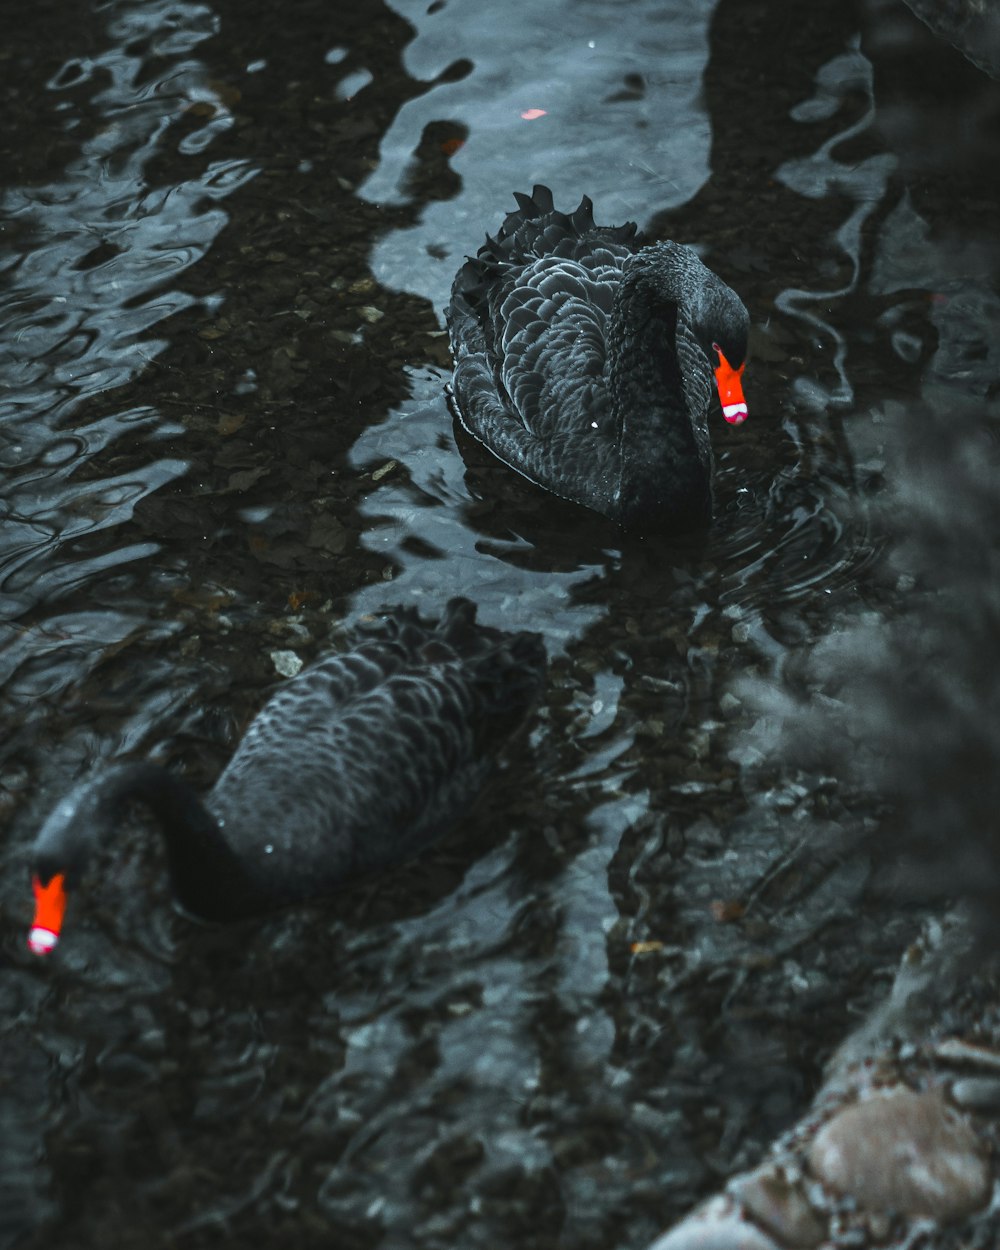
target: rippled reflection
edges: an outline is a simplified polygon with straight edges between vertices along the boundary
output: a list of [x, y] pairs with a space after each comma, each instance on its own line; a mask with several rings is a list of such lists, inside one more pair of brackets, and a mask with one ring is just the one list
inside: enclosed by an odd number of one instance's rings
[[[189, 180], [167, 187], [150, 186], [147, 169], [172, 123], [213, 95], [205, 66], [190, 55], [218, 26], [208, 7], [172, 3], [104, 8], [106, 50], [68, 61], [50, 78], [48, 89], [67, 96], [59, 115], [69, 154], [58, 181], [5, 189], [0, 209], [14, 228], [14, 248], [3, 258], [8, 297], [0, 329], [6, 392], [0, 399], [6, 519], [0, 551], [0, 578], [7, 620], [76, 591], [158, 551], [156, 542], [103, 542], [98, 549], [80, 545], [102, 531], [117, 529], [132, 517], [136, 503], [187, 472], [186, 460], [150, 453], [123, 473], [93, 471], [89, 465], [117, 439], [127, 438], [130, 456], [138, 434], [164, 436], [172, 428], [153, 407], [116, 412], [112, 393], [144, 371], [167, 344], [150, 336], [154, 327], [194, 304], [191, 294], [166, 286], [202, 257], [228, 218], [218, 204], [254, 174], [247, 160], [216, 162], [193, 171]], [[93, 635], [93, 645], [115, 645], [110, 615], [105, 636]], [[156, 57], [160, 78], [148, 82], [148, 58]], [[137, 599], [130, 608], [141, 616], [149, 611]]]

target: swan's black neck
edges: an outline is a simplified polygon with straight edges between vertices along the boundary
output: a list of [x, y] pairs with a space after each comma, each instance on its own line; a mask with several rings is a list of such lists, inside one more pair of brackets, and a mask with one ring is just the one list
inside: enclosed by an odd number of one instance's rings
[[82, 783], [55, 808], [39, 834], [34, 847], [35, 868], [45, 881], [58, 871], [66, 874], [68, 889], [73, 887], [81, 874], [96, 842], [115, 836], [128, 808], [139, 805], [150, 814], [163, 835], [174, 892], [184, 908], [206, 919], [231, 919], [260, 910], [267, 902], [223, 836], [220, 825], [188, 783], [162, 767], [148, 762], [132, 762], [115, 766], [95, 779]]
[[701, 367], [697, 346], [684, 339], [678, 321], [681, 292], [673, 292], [662, 270], [634, 264], [627, 268], [615, 302], [608, 333], [608, 386], [622, 450], [621, 520], [627, 529], [633, 517], [647, 525], [651, 517], [661, 517], [664, 528], [674, 531], [706, 525], [712, 514], [712, 453], [704, 412], [692, 413], [690, 399], [691, 378], [686, 386], [683, 370], [698, 367], [708, 374], [708, 358]]

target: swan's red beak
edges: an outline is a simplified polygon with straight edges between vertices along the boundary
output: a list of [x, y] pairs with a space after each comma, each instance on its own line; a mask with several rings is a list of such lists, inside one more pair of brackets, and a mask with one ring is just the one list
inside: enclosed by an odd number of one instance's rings
[[738, 425], [747, 420], [748, 412], [742, 389], [742, 375], [746, 364], [741, 364], [738, 369], [733, 368], [726, 359], [718, 345], [714, 345], [718, 355], [719, 363], [715, 370], [715, 375], [723, 414], [727, 423]]
[[35, 899], [35, 910], [33, 923], [28, 938], [28, 947], [34, 954], [43, 955], [50, 953], [58, 943], [66, 904], [66, 894], [63, 874], [55, 874], [44, 887], [37, 875], [33, 877], [32, 882]]

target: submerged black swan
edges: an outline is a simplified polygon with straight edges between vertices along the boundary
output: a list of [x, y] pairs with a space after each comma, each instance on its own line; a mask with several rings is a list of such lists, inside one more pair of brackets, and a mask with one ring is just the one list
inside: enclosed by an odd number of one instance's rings
[[712, 455], [707, 420], [714, 374], [726, 420], [739, 425], [748, 415], [740, 382], [747, 351], [749, 316], [738, 296], [704, 265], [692, 249], [669, 241], [645, 245], [633, 222], [620, 227], [596, 227], [588, 197], [570, 216], [555, 210], [550, 189], [536, 185], [531, 196], [515, 193], [519, 207], [456, 276], [447, 317], [455, 363], [451, 396], [458, 421], [499, 459], [545, 489], [608, 516], [631, 530], [684, 530], [708, 523], [712, 509]]
[[113, 834], [126, 808], [137, 803], [153, 815], [165, 838], [170, 872], [177, 899], [186, 909], [206, 919], [229, 920], [330, 893], [349, 878], [407, 859], [457, 820], [482, 786], [499, 747], [521, 724], [540, 691], [545, 667], [544, 648], [535, 633], [508, 634], [476, 624], [474, 604], [453, 598], [438, 625], [427, 624], [414, 610], [396, 609], [353, 636], [351, 650], [322, 659], [283, 686], [258, 715], [204, 802], [183, 779], [150, 762], [123, 763], [76, 787], [50, 814], [32, 847], [36, 912], [28, 946], [43, 955], [58, 941], [66, 895], [78, 882], [94, 845]]

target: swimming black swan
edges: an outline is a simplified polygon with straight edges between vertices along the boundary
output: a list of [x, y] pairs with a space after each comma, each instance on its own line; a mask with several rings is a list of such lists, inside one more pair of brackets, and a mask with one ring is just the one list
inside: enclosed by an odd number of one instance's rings
[[170, 874], [177, 899], [187, 910], [209, 920], [230, 920], [329, 893], [348, 879], [412, 856], [459, 818], [479, 790], [503, 741], [521, 724], [540, 691], [546, 664], [539, 635], [506, 633], [475, 624], [476, 607], [465, 599], [452, 599], [438, 625], [426, 623], [413, 609], [395, 609], [353, 636], [351, 650], [322, 659], [283, 686], [258, 715], [204, 802], [183, 779], [150, 762], [122, 763], [77, 786], [50, 814], [33, 846], [36, 911], [28, 946], [43, 955], [58, 941], [66, 895], [78, 883], [94, 844], [112, 835], [126, 808], [138, 803], [154, 817], [165, 837]]
[[739, 425], [748, 415], [741, 384], [749, 327], [748, 313], [737, 295], [706, 267], [691, 248], [671, 242], [645, 244], [633, 222], [620, 227], [596, 227], [587, 196], [570, 216], [555, 210], [550, 189], [536, 185], [531, 197], [515, 192], [519, 207], [460, 270], [453, 285], [448, 321], [455, 364], [451, 398], [459, 423], [502, 461], [545, 489], [608, 516], [630, 530], [677, 531], [707, 524], [712, 513], [712, 455], [707, 420], [714, 374], [727, 422]]

